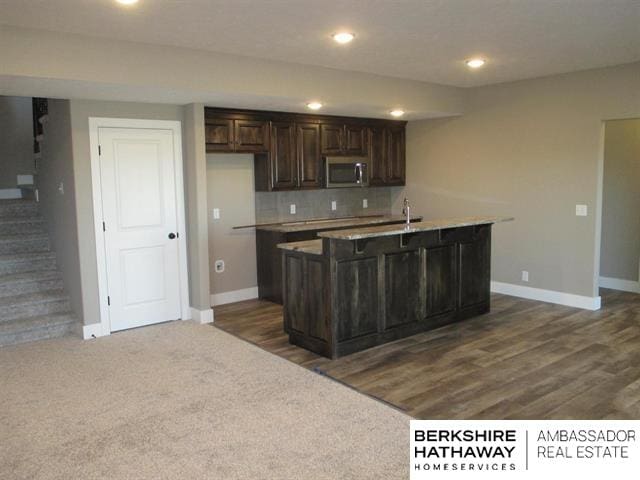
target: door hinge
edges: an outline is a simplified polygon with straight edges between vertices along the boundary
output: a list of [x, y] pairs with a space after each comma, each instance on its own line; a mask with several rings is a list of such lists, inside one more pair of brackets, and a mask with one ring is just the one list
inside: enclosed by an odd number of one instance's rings
[[110, 305], [110, 296], [107, 297], [108, 305], [109, 307]]
[[101, 154], [101, 147], [102, 146], [98, 145], [98, 153], [100, 157]]
[[102, 222], [103, 230], [103, 232], [106, 232], [106, 226], [105, 222]]

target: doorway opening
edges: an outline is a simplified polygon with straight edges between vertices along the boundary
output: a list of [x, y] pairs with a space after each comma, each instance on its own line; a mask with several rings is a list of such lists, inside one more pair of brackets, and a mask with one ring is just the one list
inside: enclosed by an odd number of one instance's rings
[[604, 122], [604, 157], [602, 192], [602, 204], [599, 288], [611, 289], [621, 292], [640, 294], [640, 118], [609, 120]]

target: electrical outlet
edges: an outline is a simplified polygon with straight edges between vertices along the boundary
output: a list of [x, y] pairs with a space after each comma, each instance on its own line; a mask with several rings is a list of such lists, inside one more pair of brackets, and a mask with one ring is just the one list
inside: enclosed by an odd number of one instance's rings
[[213, 211], [213, 219], [216, 220], [220, 219], [220, 209], [218, 208], [214, 208]]
[[62, 195], [64, 195], [64, 184], [63, 182], [59, 182], [58, 189], [59, 193]]
[[522, 281], [527, 282], [529, 282], [529, 272], [523, 270], [522, 273]]
[[368, 207], [368, 199], [364, 198], [366, 199], [363, 199], [362, 205], [363, 209], [367, 209]]
[[294, 204], [290, 204], [290, 214], [296, 214], [296, 205]]
[[337, 210], [337, 201], [333, 200], [331, 203], [331, 210], [333, 211]]
[[220, 273], [224, 272], [225, 268], [225, 264], [224, 260], [216, 260], [214, 264], [215, 270], [216, 273]]
[[587, 205], [582, 205], [578, 204], [580, 205], [576, 205], [576, 216], [587, 216], [588, 214], [588, 212]]

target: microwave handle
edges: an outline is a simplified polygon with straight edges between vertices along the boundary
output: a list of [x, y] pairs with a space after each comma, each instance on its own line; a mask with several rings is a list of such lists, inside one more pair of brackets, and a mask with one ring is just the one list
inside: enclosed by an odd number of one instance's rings
[[356, 183], [359, 184], [362, 182], [362, 167], [360, 163], [357, 163], [355, 166]]

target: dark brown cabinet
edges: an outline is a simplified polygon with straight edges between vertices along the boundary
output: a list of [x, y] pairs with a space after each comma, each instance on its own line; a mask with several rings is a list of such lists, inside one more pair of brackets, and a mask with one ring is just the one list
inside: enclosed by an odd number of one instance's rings
[[386, 149], [387, 141], [387, 132], [385, 127], [381, 126], [375, 126], [369, 128], [369, 141], [370, 153], [369, 157], [370, 161], [369, 166], [369, 184], [372, 186], [381, 186], [385, 185], [387, 178], [387, 160], [388, 154]]
[[207, 152], [263, 152], [268, 150], [268, 121], [260, 120], [239, 120], [220, 118], [207, 118], [205, 121], [205, 128], [206, 148]]
[[296, 136], [297, 144], [297, 155], [299, 178], [299, 186], [307, 188], [318, 188], [322, 187], [322, 162], [320, 144], [320, 126], [316, 124], [304, 123], [299, 123], [297, 126]]
[[344, 125], [332, 124], [323, 124], [320, 126], [321, 134], [321, 151], [322, 155], [339, 155], [343, 153]]
[[335, 124], [322, 123], [321, 126], [321, 151], [322, 155], [333, 156], [345, 155], [354, 156], [362, 156], [366, 155], [368, 150], [367, 125]]
[[396, 126], [387, 128], [387, 163], [388, 175], [385, 184], [390, 185], [405, 185], [405, 132], [404, 127], [400, 128]]
[[253, 153], [255, 161], [255, 191], [292, 190], [302, 188], [311, 189], [323, 187], [323, 156], [369, 156], [370, 186], [405, 185], [405, 140], [404, 131], [406, 122], [387, 120], [257, 111], [223, 109], [206, 107], [205, 112], [206, 151], [212, 153]]
[[235, 127], [235, 149], [239, 152], [261, 152], [268, 150], [268, 141], [269, 125], [267, 121], [243, 120], [235, 120], [234, 129]]
[[345, 125], [345, 137], [344, 152], [349, 155], [358, 156], [363, 156], [367, 155], [368, 147], [368, 130], [367, 126], [357, 125]]
[[234, 149], [234, 120], [214, 118], [212, 119], [207, 119], [205, 123], [205, 128], [206, 148], [207, 152], [232, 152]]
[[[490, 273], [491, 223], [403, 234], [401, 228], [393, 235], [384, 234], [362, 240], [353, 240], [323, 237], [323, 254], [305, 252], [301, 250], [282, 250], [282, 276], [284, 299], [284, 325], [290, 342], [331, 358], [335, 358], [485, 313], [490, 310]], [[316, 304], [323, 302], [324, 308], [321, 315], [304, 314], [303, 305], [312, 297]], [[314, 269], [309, 268], [310, 261], [314, 262]]]
[[271, 126], [271, 143], [270, 158], [272, 185], [272, 190], [287, 189], [291, 189], [298, 186], [298, 171], [296, 157], [295, 134], [295, 124], [286, 122], [273, 122]]

